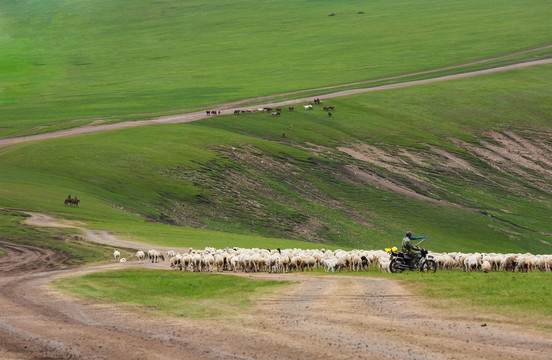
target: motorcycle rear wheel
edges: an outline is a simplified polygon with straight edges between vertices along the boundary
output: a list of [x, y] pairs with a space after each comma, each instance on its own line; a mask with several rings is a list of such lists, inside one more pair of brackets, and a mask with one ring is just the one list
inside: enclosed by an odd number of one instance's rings
[[433, 273], [435, 273], [437, 269], [437, 266], [434, 260], [426, 260], [423, 265], [421, 269], [422, 272]]
[[393, 259], [390, 264], [389, 267], [391, 273], [402, 273], [403, 271], [404, 270], [399, 267], [400, 263], [395, 259]]

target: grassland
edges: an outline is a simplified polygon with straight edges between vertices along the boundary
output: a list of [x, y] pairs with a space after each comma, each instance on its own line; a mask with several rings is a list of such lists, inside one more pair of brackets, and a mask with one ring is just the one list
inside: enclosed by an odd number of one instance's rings
[[0, 71], [3, 75], [0, 101], [1, 135], [10, 135], [42, 125], [59, 124], [69, 120], [176, 110], [186, 111], [219, 103], [258, 96], [380, 78], [470, 62], [550, 44], [549, 3], [543, 0], [496, 0], [484, 2], [473, 0], [458, 2], [426, 0], [416, 1], [303, 1], [287, 0], [252, 2], [243, 0], [187, 1], [166, 0], [153, 3], [146, 0], [129, 1], [113, 0], [88, 1], [35, 0], [15, 1], [2, 0], [2, 19], [0, 29]]
[[[488, 131], [501, 133], [512, 131], [547, 144], [550, 125], [550, 65], [475, 78], [336, 99], [330, 102], [337, 107], [331, 119], [321, 110], [287, 112], [276, 118], [259, 113], [222, 117], [189, 124], [137, 128], [23, 144], [0, 149], [2, 180], [1, 203], [7, 207], [50, 212], [87, 222], [92, 226], [124, 233], [127, 237], [175, 244], [195, 236], [197, 245], [213, 246], [232, 243], [241, 235], [252, 235], [249, 245], [265, 246], [265, 240], [254, 237], [287, 238], [314, 242], [321, 246], [340, 246], [352, 248], [381, 248], [396, 243], [405, 228], [432, 236], [431, 249], [438, 251], [550, 252], [549, 232], [550, 204], [549, 181], [528, 168], [524, 177], [509, 171], [523, 165], [514, 163], [498, 171], [492, 164], [470, 152], [454, 141], [480, 146], [482, 140], [493, 142]], [[360, 143], [368, 144], [402, 160], [390, 170], [383, 165], [359, 161], [338, 150]], [[351, 165], [391, 180], [427, 198], [423, 200], [359, 181], [344, 166]], [[449, 169], [431, 149], [440, 149], [460, 158], [471, 166], [471, 170]], [[68, 193], [76, 194], [84, 201], [79, 209], [66, 208], [62, 202]], [[224, 238], [204, 232], [192, 233], [189, 227], [234, 234], [216, 245], [214, 238]], [[413, 163], [402, 151], [414, 152], [424, 159], [422, 163]], [[171, 226], [153, 225], [149, 231], [143, 220], [165, 223]], [[405, 177], [408, 173], [415, 174], [423, 183]], [[278, 240], [267, 243], [267, 248], [282, 243]], [[426, 199], [445, 200], [438, 205]]]
[[68, 277], [56, 281], [54, 286], [58, 289], [86, 298], [125, 305], [141, 311], [147, 311], [151, 314], [161, 314], [174, 317], [197, 318], [218, 318], [225, 317], [249, 305], [254, 297], [260, 293], [265, 294], [278, 287], [284, 286], [290, 282], [258, 280], [214, 274], [181, 273], [158, 270], [142, 270], [133, 269], [124, 271], [118, 270], [94, 273], [78, 277]]
[[[494, 134], [520, 136], [535, 147], [552, 148], [552, 66], [540, 67], [405, 89], [384, 91], [331, 100], [336, 109], [332, 118], [320, 110], [285, 112], [279, 118], [257, 113], [216, 118], [189, 124], [154, 126], [20, 144], [0, 149], [0, 207], [0, 221], [1, 239], [57, 248], [68, 254], [68, 265], [110, 260], [112, 249], [89, 244], [76, 231], [27, 227], [19, 210], [42, 212], [85, 223], [90, 228], [116, 232], [119, 236], [152, 245], [182, 247], [380, 248], [398, 244], [405, 229], [430, 237], [425, 246], [435, 251], [467, 251], [552, 253], [550, 219], [552, 215], [552, 183], [539, 169], [551, 170], [546, 159], [537, 159], [533, 168], [511, 159], [493, 162], [470, 151], [470, 147], [501, 147]], [[113, 122], [195, 110], [230, 101], [407, 74], [485, 59], [550, 44], [550, 3], [544, 0], [438, 1], [250, 1], [238, 0], [194, 1], [49, 0], [0, 1], [0, 74], [0, 136], [20, 136], [92, 123], [96, 119]], [[58, 281], [58, 288], [103, 301], [121, 303], [141, 310], [147, 308], [169, 316], [220, 317], [247, 304], [259, 292], [273, 291], [279, 284], [211, 275], [133, 270], [100, 273]], [[509, 320], [529, 319], [549, 330], [552, 292], [548, 274], [465, 274], [453, 272], [428, 275], [414, 273], [395, 275], [418, 293], [432, 298], [434, 306], [499, 318], [507, 311]], [[362, 143], [384, 155], [385, 161], [364, 161], [339, 149], [356, 149]], [[409, 193], [402, 193], [355, 177], [357, 172], [388, 180]], [[82, 199], [80, 208], [67, 208], [62, 202], [69, 193]], [[469, 167], [465, 169], [450, 167], [442, 153], [451, 154]], [[515, 60], [527, 60], [526, 55], [470, 66], [470, 70]], [[529, 54], [541, 58], [551, 57], [548, 49]], [[457, 73], [456, 68], [438, 74]]]
[[452, 311], [459, 316], [468, 316], [476, 318], [484, 322], [489, 320], [525, 326], [529, 324], [552, 333], [552, 284], [549, 273], [516, 273], [496, 272], [487, 274], [481, 273], [465, 273], [454, 271], [444, 271], [433, 274], [423, 274], [415, 272], [400, 274], [392, 277], [398, 279], [415, 293], [422, 295], [436, 308]]

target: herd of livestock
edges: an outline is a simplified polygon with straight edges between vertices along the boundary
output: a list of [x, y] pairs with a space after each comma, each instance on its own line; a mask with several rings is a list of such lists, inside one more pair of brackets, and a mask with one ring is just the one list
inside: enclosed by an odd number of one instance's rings
[[[374, 268], [382, 272], [389, 272], [390, 257], [388, 252], [381, 250], [353, 250], [349, 251], [339, 250], [309, 249], [262, 249], [228, 248], [224, 249], [206, 248], [202, 250], [189, 248], [181, 252], [170, 250], [165, 254], [158, 250], [139, 251], [134, 255], [140, 263], [146, 261], [157, 262], [168, 261], [171, 269], [194, 272], [232, 271], [249, 272], [291, 272], [314, 271], [320, 268], [327, 272], [350, 271], [366, 271]], [[488, 272], [494, 271], [527, 272], [535, 271], [550, 272], [552, 268], [552, 255], [483, 253], [430, 253], [440, 270], [457, 270], [469, 272], [477, 271]], [[126, 262], [126, 258], [121, 258], [120, 251], [114, 250], [115, 261]]]

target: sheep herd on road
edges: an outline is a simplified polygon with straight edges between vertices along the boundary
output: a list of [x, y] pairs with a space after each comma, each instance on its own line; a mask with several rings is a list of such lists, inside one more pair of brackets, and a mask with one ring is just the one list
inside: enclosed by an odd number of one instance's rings
[[[232, 271], [237, 272], [274, 272], [279, 273], [313, 271], [321, 267], [326, 272], [349, 271], [365, 271], [374, 268], [381, 272], [389, 272], [390, 256], [385, 250], [353, 250], [349, 251], [339, 250], [309, 249], [257, 249], [234, 248], [218, 249], [208, 247], [202, 250], [189, 248], [180, 253], [170, 249], [167, 253], [170, 269], [194, 272]], [[439, 269], [444, 270], [457, 270], [469, 272], [479, 271], [488, 273], [492, 271], [529, 272], [536, 270], [547, 272], [552, 272], [552, 255], [482, 253], [436, 253], [430, 252]], [[147, 260], [155, 263], [165, 261], [165, 255], [160, 251], [152, 249], [146, 252], [138, 251], [135, 255], [140, 264]], [[127, 262], [116, 249], [114, 253], [115, 261]]]

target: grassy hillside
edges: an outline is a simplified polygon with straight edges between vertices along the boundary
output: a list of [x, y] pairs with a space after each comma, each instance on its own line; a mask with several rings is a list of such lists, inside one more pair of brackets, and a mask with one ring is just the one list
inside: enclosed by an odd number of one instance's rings
[[78, 119], [196, 108], [238, 99], [403, 74], [473, 61], [549, 44], [552, 27], [548, 0], [439, 1], [431, 0], [406, 1], [317, 1], [277, 0], [265, 1], [231, 0], [195, 1], [107, 0], [88, 1], [38, 0], [0, 0], [0, 71], [2, 78], [0, 89], [0, 136], [13, 135], [34, 127]]
[[[542, 66], [518, 71], [331, 100], [326, 103], [337, 107], [332, 118], [318, 107], [311, 111], [284, 112], [280, 117], [257, 113], [227, 116], [188, 124], [145, 127], [23, 144], [0, 149], [0, 204], [7, 207], [54, 212], [146, 240], [151, 237], [162, 244], [162, 233], [172, 233], [171, 241], [188, 230], [172, 226], [165, 232], [160, 225], [132, 227], [141, 218], [166, 224], [216, 230], [228, 233], [296, 239], [337, 246], [375, 248], [396, 244], [405, 230], [432, 236], [427, 246], [437, 251], [551, 252], [552, 179], [550, 82], [552, 66]], [[79, 209], [65, 208], [62, 202], [68, 193], [80, 196], [82, 203]], [[200, 243], [213, 246], [209, 233], [200, 234]], [[259, 247], [268, 246], [259, 238]]]

